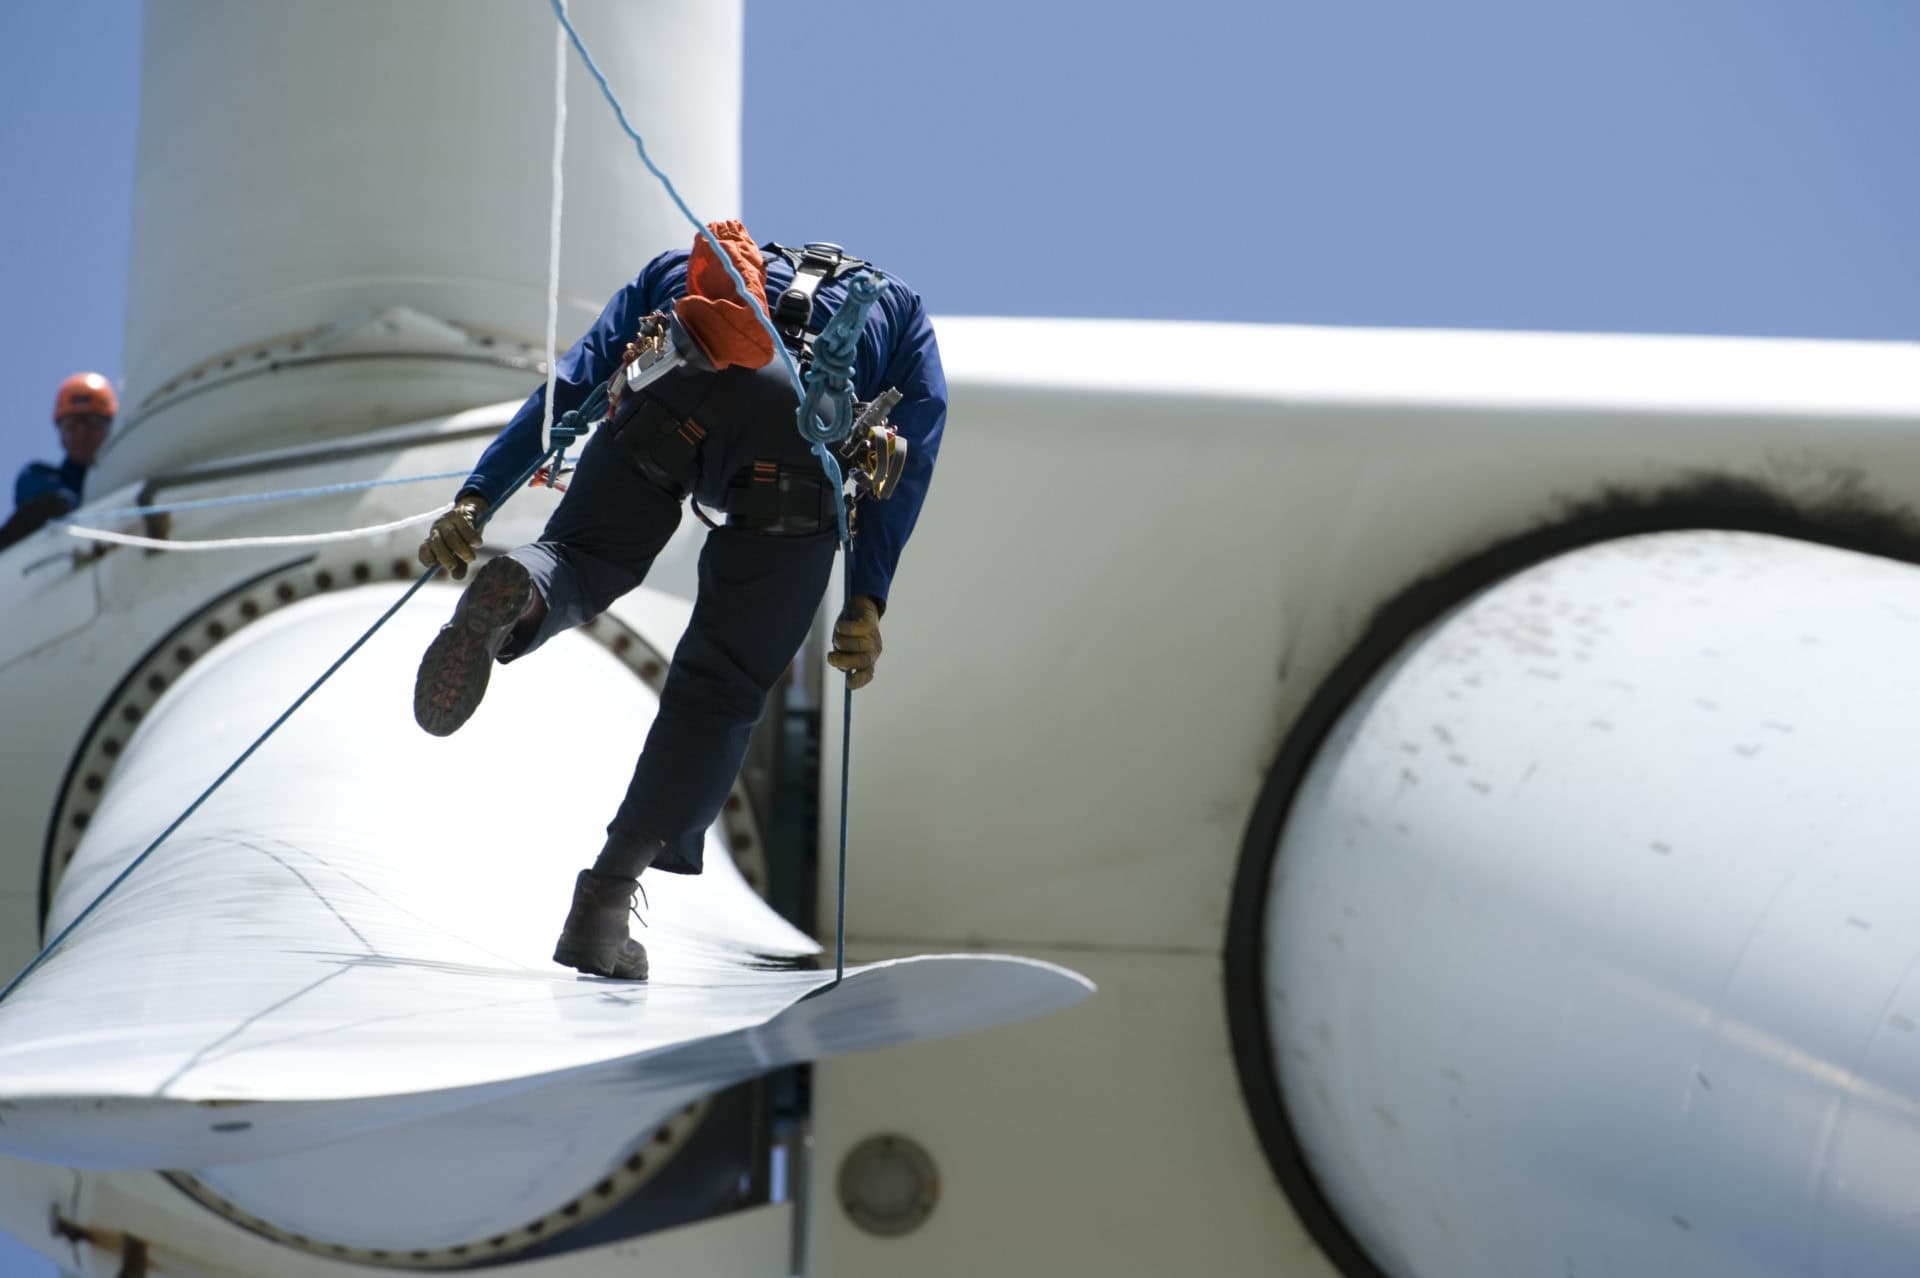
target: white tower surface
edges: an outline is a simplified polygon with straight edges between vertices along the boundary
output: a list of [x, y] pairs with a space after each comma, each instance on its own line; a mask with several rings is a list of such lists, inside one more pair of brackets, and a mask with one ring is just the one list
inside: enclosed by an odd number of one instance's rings
[[[526, 394], [544, 357], [555, 23], [547, 5], [516, 0], [341, 0], [289, 6], [156, 0], [147, 9], [126, 342], [126, 416], [101, 462], [98, 491], [187, 463], [427, 418]], [[648, 128], [650, 152], [695, 210], [738, 210], [742, 7], [738, 0], [586, 1], [570, 10], [633, 116]], [[576, 57], [568, 89], [560, 333], [568, 344], [650, 256], [689, 239], [692, 231], [639, 159]]]

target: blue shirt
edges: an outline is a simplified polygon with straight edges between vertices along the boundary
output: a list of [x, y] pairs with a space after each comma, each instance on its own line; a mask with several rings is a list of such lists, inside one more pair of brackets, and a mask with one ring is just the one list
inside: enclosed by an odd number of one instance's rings
[[67, 499], [69, 511], [80, 505], [87, 467], [66, 459], [58, 466], [42, 462], [32, 462], [23, 467], [16, 479], [14, 494], [16, 508], [49, 493], [63, 494]]
[[[920, 298], [893, 275], [871, 267], [891, 284], [870, 311], [858, 344], [854, 373], [855, 397], [869, 401], [891, 386], [903, 394], [890, 419], [909, 447], [906, 466], [895, 492], [884, 502], [862, 499], [850, 571], [851, 590], [885, 603], [903, 548], [916, 522], [928, 488], [942, 436], [947, 406], [947, 388], [933, 329]], [[555, 417], [582, 404], [594, 387], [610, 379], [642, 319], [685, 295], [689, 251], [681, 248], [656, 257], [610, 301], [592, 328], [556, 362]], [[532, 394], [484, 454], [464, 487], [497, 504], [508, 486], [538, 459], [545, 384]], [[817, 288], [809, 329], [818, 333], [847, 298], [845, 277]], [[795, 270], [785, 257], [764, 247], [767, 297], [776, 298], [791, 283]]]

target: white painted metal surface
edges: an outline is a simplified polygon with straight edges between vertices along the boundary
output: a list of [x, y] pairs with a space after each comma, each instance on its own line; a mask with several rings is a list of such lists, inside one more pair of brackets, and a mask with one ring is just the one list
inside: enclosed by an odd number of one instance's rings
[[[850, 1149], [874, 1134], [900, 1133], [926, 1146], [937, 1163], [941, 1195], [926, 1226], [904, 1237], [877, 1237], [855, 1226], [832, 1193], [807, 1202], [811, 1274], [975, 1278], [979, 1275], [1196, 1274], [1209, 1278], [1334, 1278], [1335, 1272], [1278, 1195], [1237, 1091], [1216, 952], [1092, 950], [1076, 947], [1032, 947], [1027, 954], [1071, 966], [1097, 983], [1098, 995], [1058, 1015], [975, 1037], [826, 1062], [814, 1069], [815, 1174], [832, 1182]], [[911, 954], [917, 945], [861, 945], [855, 952], [862, 961]]]
[[[75, 1167], [191, 1168], [231, 1202], [293, 1233], [358, 1247], [404, 1249], [470, 1244], [554, 1209], [597, 1181], [687, 1101], [783, 1064], [1023, 1018], [1083, 997], [1087, 983], [1050, 964], [973, 957], [921, 960], [860, 971], [830, 991], [831, 971], [765, 971], [763, 960], [810, 954], [817, 947], [774, 915], [740, 880], [716, 834], [704, 876], [648, 875], [651, 979], [643, 985], [579, 978], [549, 961], [575, 871], [592, 858], [652, 716], [652, 697], [616, 658], [575, 635], [498, 676], [476, 720], [447, 741], [428, 737], [410, 723], [411, 672], [455, 592], [442, 587], [399, 615], [0, 1007], [0, 1150]], [[296, 604], [248, 628], [193, 668], [145, 719], [58, 895], [50, 926], [59, 929], [399, 593], [387, 585]]]
[[[1235, 861], [1257, 791], [1293, 718], [1386, 599], [1471, 553], [1565, 518], [1569, 507], [1617, 492], [1641, 497], [1703, 475], [1742, 479], [1811, 506], [1846, 494], [1897, 509], [1920, 505], [1920, 345], [1486, 334], [1424, 334], [1231, 327], [1224, 360], [1206, 354], [1217, 327], [1053, 321], [939, 321], [955, 404], [935, 484], [890, 598], [883, 674], [859, 706], [861, 787], [852, 825], [878, 849], [851, 888], [856, 929], [878, 939], [987, 937], [998, 943], [1218, 948]], [[1560, 399], [1544, 384], [1499, 403], [1502, 370], [1521, 378], [1548, 347], [1570, 388]], [[1765, 368], [1782, 395], [1777, 407], [1743, 402], [1745, 368]], [[1452, 388], [1439, 377], [1447, 361], [1422, 355], [1423, 382], [1405, 368], [1429, 335], [1458, 363]], [[1033, 838], [1050, 848], [1048, 873], [1025, 882]], [[1019, 892], [977, 892], [982, 874], [1021, 877]], [[1697, 351], [1691, 388], [1657, 392]], [[1343, 382], [1310, 372], [1337, 350]], [[1020, 653], [1007, 651], [1008, 618], [1019, 619]], [[1042, 381], [1056, 353], [1062, 360], [1057, 390]], [[1173, 357], [1146, 372], [1155, 349]]]
[[1251, 400], [1327, 407], [1445, 409], [1477, 413], [1594, 411], [1911, 421], [1920, 377], [1920, 343], [1456, 330], [1332, 328], [1266, 324], [950, 317], [939, 321], [943, 357], [962, 368], [973, 385], [993, 388], [1188, 397], [1218, 404]]
[[[955, 405], [939, 476], [891, 597], [881, 675], [857, 705], [850, 930], [856, 942], [897, 952], [962, 946], [1074, 957], [1103, 990], [1089, 1007], [1021, 1031], [1037, 1056], [1074, 1057], [1096, 1035], [1127, 1056], [1110, 1104], [1095, 1112], [1076, 1078], [1052, 1078], [1030, 1089], [968, 1085], [1005, 1068], [991, 1038], [917, 1049], [940, 1062], [923, 1095], [939, 1115], [933, 1151], [950, 1178], [1047, 1203], [1060, 1185], [1136, 1184], [1189, 1134], [1249, 1122], [1237, 1088], [1198, 1086], [1189, 1008], [1221, 1005], [1220, 956], [1236, 868], [1261, 785], [1299, 712], [1386, 599], [1475, 551], [1565, 519], [1570, 506], [1614, 492], [1643, 498], [1701, 475], [1738, 478], [1812, 507], [1845, 494], [1898, 511], [1920, 505], [1920, 346], [1479, 333], [1451, 334], [1062, 321], [939, 320]], [[1152, 1180], [1153, 1212], [1107, 1212], [1098, 1231], [1078, 1230], [1079, 1264], [1106, 1274], [1160, 1274], [1166, 1250], [1221, 1258], [1216, 1274], [1318, 1273], [1258, 1147], [1230, 1140], [1209, 1145], [1188, 1174]], [[1036, 1206], [1006, 1230], [928, 1228], [880, 1247], [826, 1203], [814, 1233], [848, 1278], [989, 1269], [1069, 1218]], [[815, 1074], [846, 1146], [883, 1128], [854, 1102], [902, 1088], [879, 1059], [830, 1062]], [[1007, 1165], [997, 1131], [1044, 1128], [1054, 1157], [1031, 1179]], [[1105, 1025], [1107, 1006], [1142, 1009], [1127, 1031]], [[1229, 1053], [1222, 1016], [1206, 1051]]]
[[1910, 724], [1920, 715], [1920, 569], [1780, 538], [1693, 532], [1627, 539], [1556, 558], [1476, 597], [1408, 646], [1345, 714], [1300, 790], [1282, 842], [1268, 921], [1270, 1018], [1289, 1111], [1316, 1174], [1347, 1224], [1387, 1273], [1434, 1278], [1683, 1274], [1698, 1278], [1910, 1275], [1920, 1239], [1920, 898], [1912, 847], [1920, 795], [1911, 782]]

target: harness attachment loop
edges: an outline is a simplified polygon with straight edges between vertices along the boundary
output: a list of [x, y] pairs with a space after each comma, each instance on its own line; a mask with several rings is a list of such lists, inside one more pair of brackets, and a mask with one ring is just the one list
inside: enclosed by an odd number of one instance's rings
[[872, 306], [890, 286], [875, 274], [864, 271], [849, 280], [847, 300], [813, 342], [811, 366], [807, 372], [798, 421], [799, 432], [810, 443], [818, 446], [840, 444], [852, 433], [854, 421], [852, 373], [859, 337]]

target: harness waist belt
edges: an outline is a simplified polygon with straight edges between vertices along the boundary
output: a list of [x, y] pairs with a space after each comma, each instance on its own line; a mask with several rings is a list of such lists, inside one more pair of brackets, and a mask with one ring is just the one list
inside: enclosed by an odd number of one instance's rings
[[733, 478], [729, 485], [725, 509], [728, 517], [728, 526], [767, 535], [789, 536], [812, 535], [837, 526], [837, 495], [822, 474], [762, 460]]

